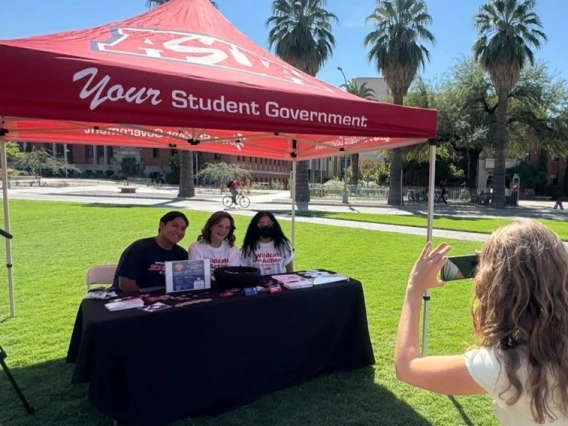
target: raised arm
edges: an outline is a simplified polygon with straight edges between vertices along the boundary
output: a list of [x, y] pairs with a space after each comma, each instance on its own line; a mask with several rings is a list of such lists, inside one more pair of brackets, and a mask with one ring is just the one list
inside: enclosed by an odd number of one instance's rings
[[468, 395], [486, 393], [486, 391], [474, 381], [467, 369], [464, 355], [446, 356], [434, 356], [420, 357], [419, 334], [420, 315], [423, 295], [427, 289], [442, 286], [443, 282], [438, 280], [437, 275], [447, 260], [446, 255], [451, 248], [444, 243], [430, 252], [431, 244], [428, 242], [416, 263], [410, 275], [398, 328], [395, 351], [395, 366], [397, 378], [411, 385], [434, 392], [450, 395]]

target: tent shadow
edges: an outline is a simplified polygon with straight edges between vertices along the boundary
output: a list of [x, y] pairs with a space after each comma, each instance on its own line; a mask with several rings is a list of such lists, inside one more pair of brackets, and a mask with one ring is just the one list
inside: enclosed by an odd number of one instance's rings
[[318, 425], [367, 426], [388, 426], [392, 425], [425, 426], [431, 425], [431, 422], [419, 414], [408, 404], [401, 400], [386, 388], [375, 382], [375, 367], [367, 367], [355, 371], [323, 375], [304, 383], [266, 396], [246, 406], [212, 417], [200, 417], [190, 422], [186, 420], [176, 422], [174, 426], [215, 426], [219, 425], [276, 426], [305, 425], [309, 424]]
[[[406, 425], [426, 426], [432, 424], [391, 392], [375, 382], [375, 367], [368, 367], [356, 371], [325, 375], [299, 385], [266, 396], [245, 406], [214, 416], [205, 416], [177, 421], [173, 425], [211, 426], [215, 425], [282, 426], [309, 424], [320, 424], [354, 426], [373, 426]], [[73, 367], [61, 359], [19, 368], [9, 368], [30, 404], [36, 409], [36, 415], [28, 415], [3, 372], [0, 377], [0, 424], [15, 426], [38, 426], [51, 425], [74, 426], [78, 425], [89, 426], [110, 425], [110, 419], [91, 407], [87, 399], [87, 385], [72, 385], [70, 379]]]
[[36, 414], [28, 415], [21, 402], [4, 373], [0, 371], [0, 424], [14, 426], [59, 425], [66, 426], [87, 425], [110, 425], [109, 419], [90, 406], [87, 400], [87, 385], [71, 385], [71, 378], [73, 366], [60, 359], [18, 368], [10, 367], [10, 351], [6, 361], [15, 380], [21, 389], [29, 403], [35, 408]]

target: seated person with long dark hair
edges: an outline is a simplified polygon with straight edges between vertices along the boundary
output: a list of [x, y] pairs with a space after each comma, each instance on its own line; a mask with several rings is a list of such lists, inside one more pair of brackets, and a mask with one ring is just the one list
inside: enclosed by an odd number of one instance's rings
[[188, 260], [188, 252], [177, 244], [184, 238], [189, 222], [186, 216], [178, 211], [172, 211], [160, 218], [157, 236], [138, 240], [131, 244], [121, 255], [114, 279], [113, 288], [124, 292], [137, 291], [142, 288], [147, 288], [165, 286], [165, 261]]
[[235, 247], [234, 243], [236, 238], [234, 234], [235, 228], [233, 217], [228, 213], [224, 211], [218, 211], [210, 216], [203, 228], [196, 242], [192, 243], [189, 247], [189, 260], [210, 259], [211, 278], [214, 279], [213, 271], [217, 268], [231, 266], [239, 266], [240, 262], [240, 251]]
[[258, 212], [252, 219], [248, 227], [241, 250], [241, 266], [247, 266], [259, 268], [262, 275], [268, 275], [289, 272], [293, 272], [293, 264], [294, 254], [292, 246], [290, 242], [283, 232], [278, 222], [272, 213], [268, 212]]

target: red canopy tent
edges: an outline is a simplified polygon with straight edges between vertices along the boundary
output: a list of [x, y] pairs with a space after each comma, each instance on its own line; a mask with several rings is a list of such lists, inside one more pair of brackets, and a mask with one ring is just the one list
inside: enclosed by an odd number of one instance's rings
[[[131, 19], [94, 28], [22, 39], [0, 41], [0, 83], [0, 140], [114, 145], [178, 149], [261, 157], [293, 161], [400, 147], [423, 142], [436, 136], [437, 114], [434, 110], [411, 108], [363, 100], [301, 72], [259, 47], [234, 27], [206, 0], [174, 0]], [[5, 227], [9, 231], [7, 186], [3, 184]], [[0, 142], [2, 148], [2, 172], [6, 183], [5, 144]], [[10, 306], [13, 315], [11, 272], [9, 268]], [[10, 257], [9, 240], [6, 255]]]
[[228, 22], [207, 0], [174, 0], [134, 18], [90, 29], [0, 42], [1, 70], [0, 113], [3, 117], [2, 127], [10, 140], [166, 147], [251, 156], [291, 159], [291, 141], [296, 140], [296, 156], [298, 160], [403, 146], [422, 142], [436, 135], [436, 112], [363, 100], [300, 72], [256, 45]]

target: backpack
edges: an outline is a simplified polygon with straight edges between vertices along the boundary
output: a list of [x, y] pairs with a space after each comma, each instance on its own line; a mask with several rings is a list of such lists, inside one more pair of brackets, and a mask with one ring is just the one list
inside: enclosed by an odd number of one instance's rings
[[230, 188], [232, 185], [233, 181], [230, 181], [227, 183], [227, 187]]

